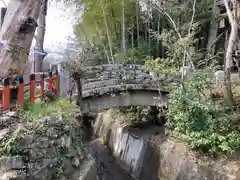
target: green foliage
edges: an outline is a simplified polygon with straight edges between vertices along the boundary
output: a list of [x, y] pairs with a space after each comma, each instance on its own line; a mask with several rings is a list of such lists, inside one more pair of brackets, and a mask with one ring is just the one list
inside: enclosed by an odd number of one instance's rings
[[167, 74], [171, 76], [180, 76], [179, 70], [181, 69], [179, 67], [178, 69], [175, 65], [177, 64], [172, 64], [168, 61], [166, 60], [168, 59], [158, 58], [154, 60], [153, 59], [152, 57], [148, 57], [147, 61], [146, 59], [145, 65], [146, 69], [152, 72], [154, 72], [162, 74]]
[[[10, 161], [14, 163], [13, 159], [16, 157], [23, 161], [27, 173], [33, 167], [41, 167], [40, 162], [44, 162], [45, 159], [49, 159], [51, 163], [45, 168], [52, 167], [46, 171], [44, 168], [44, 174], [39, 174], [44, 176], [45, 179], [69, 179], [76, 166], [73, 166], [72, 161], [74, 159], [78, 160], [80, 165], [86, 157], [87, 153], [85, 145], [83, 143], [83, 138], [79, 128], [76, 123], [72, 109], [75, 106], [66, 99], [57, 99], [50, 102], [44, 102], [38, 101], [34, 104], [27, 101], [22, 109], [22, 113], [25, 119], [21, 124], [22, 125], [15, 126], [16, 124], [9, 128], [10, 130], [7, 137], [3, 138], [0, 147], [0, 155]], [[37, 119], [44, 117], [45, 116], [51, 116], [51, 123], [40, 123]]]
[[170, 100], [168, 116], [169, 119], [168, 126], [172, 135], [173, 135], [186, 141], [190, 148], [201, 151], [201, 152], [214, 154], [221, 153], [232, 153], [240, 149], [240, 132], [238, 131], [236, 126], [234, 126], [230, 118], [233, 113], [230, 108], [218, 102], [213, 101], [209, 95], [210, 81], [209, 72], [199, 72], [192, 75], [183, 83], [185, 87], [177, 87], [171, 92], [170, 96]]
[[[82, 4], [85, 6], [84, 11], [81, 22], [76, 28], [76, 32], [79, 36], [86, 35], [90, 39], [94, 38], [99, 41], [101, 37], [101, 36], [106, 37], [107, 36], [104, 18], [107, 21], [108, 27], [109, 32], [111, 37], [118, 42], [121, 41], [121, 37], [122, 5], [122, 1], [116, 0], [78, 0], [77, 3]], [[125, 12], [125, 16], [128, 17], [125, 22], [127, 26], [131, 24], [131, 18], [135, 18], [136, 14], [136, 2], [127, 0], [124, 0], [125, 6], [124, 5]], [[84, 27], [84, 33], [80, 27]], [[138, 9], [140, 8], [139, 6]]]
[[147, 44], [143, 44], [140, 46], [128, 49], [127, 53], [125, 55], [123, 62], [127, 64], [144, 64], [145, 60], [148, 58], [149, 52], [147, 46]]
[[33, 121], [45, 116], [51, 116], [55, 115], [57, 117], [61, 116], [66, 117], [74, 116], [73, 115], [71, 110], [74, 106], [74, 104], [69, 102], [67, 99], [56, 99], [56, 100], [49, 102], [43, 102], [39, 100], [37, 100], [33, 105], [30, 101], [26, 101], [23, 107], [22, 112], [25, 119], [29, 121]]
[[123, 108], [114, 109], [113, 114], [114, 117], [116, 118], [123, 115], [125, 117], [127, 117], [127, 123], [132, 125], [137, 123], [141, 121], [144, 115], [143, 112], [143, 108], [145, 107], [139, 106], [132, 106], [130, 107], [121, 107]]
[[[194, 0], [182, 3], [181, 1], [172, 0], [168, 0], [168, 4], [164, 10], [172, 16], [174, 21], [177, 22], [180, 18], [181, 23], [178, 23], [178, 24], [177, 28], [181, 29], [186, 30], [188, 27], [191, 17], [193, 13], [193, 6]], [[213, 1], [211, 0], [198, 0], [196, 1], [195, 12], [196, 10], [195, 15], [194, 19], [195, 19], [198, 21], [205, 21], [205, 20], [210, 18], [212, 14]]]

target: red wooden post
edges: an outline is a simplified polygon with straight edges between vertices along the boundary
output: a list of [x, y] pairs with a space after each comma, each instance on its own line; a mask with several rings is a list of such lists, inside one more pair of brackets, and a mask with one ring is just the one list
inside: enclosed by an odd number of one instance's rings
[[49, 71], [48, 74], [48, 91], [52, 92], [53, 86], [52, 75], [52, 71]]
[[2, 104], [4, 109], [9, 109], [10, 107], [10, 85], [9, 78], [5, 78], [3, 81], [3, 91]]
[[36, 83], [35, 74], [31, 74], [30, 77], [30, 84], [29, 82], [30, 86], [30, 100], [33, 104], [35, 101], [35, 93]]
[[58, 96], [59, 96], [59, 90], [60, 86], [58, 85], [60, 85], [59, 80], [60, 82], [60, 77], [58, 73], [58, 71], [56, 71], [55, 78], [55, 95]]
[[23, 77], [19, 77], [18, 93], [17, 100], [17, 104], [19, 105], [23, 105], [24, 101], [24, 81]]
[[40, 96], [42, 101], [44, 98], [44, 80], [45, 82], [44, 78], [45, 78], [44, 72], [41, 76], [40, 89]]

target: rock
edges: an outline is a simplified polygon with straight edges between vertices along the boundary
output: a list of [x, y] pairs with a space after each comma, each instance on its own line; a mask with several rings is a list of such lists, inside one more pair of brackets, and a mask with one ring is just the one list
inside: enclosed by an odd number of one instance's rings
[[[216, 88], [222, 87], [224, 84], [224, 71], [220, 70], [218, 72], [217, 70], [214, 74], [214, 78], [213, 80], [215, 81], [213, 81], [215, 85]], [[231, 83], [239, 84], [240, 82], [239, 74], [237, 73], [231, 73]]]
[[10, 133], [10, 129], [9, 128], [5, 128], [5, 129], [0, 130], [0, 141], [4, 140], [9, 134]]
[[9, 128], [11, 125], [11, 127], [15, 127], [16, 125], [20, 123], [20, 119], [18, 114], [16, 113], [18, 112], [12, 111], [1, 111], [0, 114], [0, 129]]
[[71, 149], [69, 152], [68, 156], [71, 158], [78, 156], [78, 154], [79, 154], [77, 149]]
[[158, 78], [158, 74], [155, 72], [150, 72], [150, 75], [153, 80], [157, 80]]
[[180, 80], [176, 78], [172, 77], [168, 77], [165, 81], [165, 83], [176, 83], [180, 82]]
[[71, 175], [73, 172], [74, 171], [71, 160], [67, 159], [64, 159], [63, 161], [63, 165], [62, 169], [64, 173], [64, 175]]
[[58, 169], [52, 168], [52, 164], [54, 163], [54, 160], [52, 159], [43, 158], [39, 160], [28, 164], [29, 171], [28, 171], [30, 178], [28, 179], [33, 179], [34, 176], [34, 179], [39, 180], [51, 179], [52, 176], [56, 171]]
[[223, 83], [224, 79], [224, 71], [220, 70], [218, 72], [217, 70], [214, 74], [215, 82], [215, 86], [218, 87]]
[[53, 120], [53, 118], [49, 116], [44, 116], [46, 117], [43, 117], [37, 120], [38, 123], [43, 124], [51, 124]]
[[66, 123], [62, 120], [57, 119], [53, 117], [47, 116], [43, 117], [38, 120], [38, 123], [46, 125], [49, 125], [61, 127], [65, 125]]
[[27, 178], [26, 173], [22, 171], [10, 171], [6, 172], [0, 176], [0, 180], [26, 180]]
[[76, 168], [78, 168], [80, 166], [80, 162], [79, 158], [76, 157], [72, 159], [72, 165]]
[[0, 169], [3, 170], [23, 170], [21, 169], [25, 168], [23, 160], [21, 156], [14, 156], [12, 157], [0, 157]]
[[9, 111], [5, 113], [0, 117], [1, 121], [5, 121], [11, 119], [17, 118], [18, 116], [17, 117], [17, 112], [13, 111]]
[[62, 120], [57, 120], [54, 124], [54, 126], [58, 126], [61, 127], [65, 125], [66, 123]]
[[193, 73], [193, 69], [189, 66], [184, 66], [180, 68], [180, 71], [184, 77], [191, 73], [192, 71]]
[[61, 138], [61, 146], [64, 147], [70, 148], [71, 146], [71, 138], [67, 136], [65, 136]]
[[209, 159], [204, 160], [196, 158], [193, 153], [189, 152], [184, 144], [180, 142], [168, 141], [164, 141], [156, 147], [154, 148], [158, 148], [160, 165], [159, 166], [159, 171], [158, 171], [160, 179], [163, 177], [167, 179], [178, 180], [202, 180], [206, 179], [212, 180], [216, 179], [217, 180], [238, 180], [234, 175], [234, 171], [238, 168], [234, 161], [222, 162], [218, 160], [212, 161]]

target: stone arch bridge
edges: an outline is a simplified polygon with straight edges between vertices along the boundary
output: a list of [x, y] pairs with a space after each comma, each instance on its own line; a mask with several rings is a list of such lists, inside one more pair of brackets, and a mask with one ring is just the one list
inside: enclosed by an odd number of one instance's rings
[[160, 84], [158, 80], [154, 80], [146, 70], [143, 66], [139, 65], [119, 64], [105, 64], [107, 65], [92, 66], [83, 68], [81, 73], [77, 74], [75, 77], [78, 92], [77, 95], [77, 105], [79, 105], [81, 109], [81, 113], [83, 114], [91, 112], [98, 112], [112, 108], [128, 106], [167, 106], [167, 91], [165, 91], [163, 85]]

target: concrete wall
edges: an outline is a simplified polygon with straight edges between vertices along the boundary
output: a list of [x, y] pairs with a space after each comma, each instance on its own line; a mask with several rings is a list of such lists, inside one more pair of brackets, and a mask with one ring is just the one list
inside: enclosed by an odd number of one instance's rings
[[[107, 111], [107, 112], [99, 114], [94, 125], [95, 133], [99, 135], [110, 147], [116, 157], [128, 170], [132, 170], [132, 174], [139, 180], [158, 180], [156, 179], [166, 180], [238, 180], [240, 172], [240, 161], [238, 160], [221, 159], [215, 160], [205, 157], [197, 156], [195, 153], [188, 150], [184, 143], [172, 140], [165, 136], [163, 128], [152, 127], [146, 128], [143, 130], [134, 130], [126, 127], [123, 122], [128, 119], [125, 117], [120, 117], [116, 118], [111, 110]], [[152, 141], [149, 141], [150, 137]]]
[[137, 138], [127, 132], [123, 132], [123, 128], [115, 126], [116, 127], [112, 129], [112, 134], [110, 138], [109, 144], [111, 148], [113, 151], [114, 156], [119, 158], [119, 160], [123, 162], [132, 172], [135, 177], [138, 177], [140, 174], [140, 172], [142, 164], [142, 160], [145, 153], [146, 145], [144, 140], [140, 138]]
[[[117, 123], [112, 123], [114, 122], [110, 120], [111, 114], [111, 110], [109, 110], [107, 114], [99, 114], [94, 125], [94, 127], [95, 133], [99, 135], [108, 145], [112, 151], [113, 154], [119, 162], [119, 163], [123, 165], [127, 171], [131, 171], [132, 172], [132, 176], [136, 178], [137, 179], [141, 179], [140, 177], [142, 173], [142, 169], [144, 165], [146, 165], [144, 161], [146, 153], [147, 153], [148, 145], [148, 141], [151, 137], [147, 135], [139, 136], [135, 133], [131, 133], [131, 130], [127, 127], [125, 127]], [[120, 122], [122, 122], [123, 118], [122, 120], [120, 116], [119, 121]], [[151, 170], [152, 175], [155, 176], [152, 172]]]

